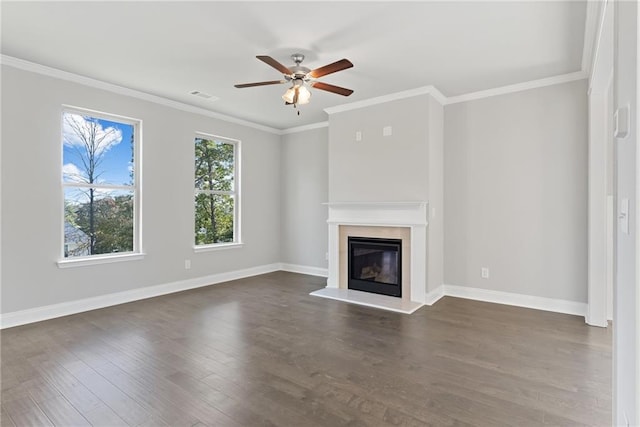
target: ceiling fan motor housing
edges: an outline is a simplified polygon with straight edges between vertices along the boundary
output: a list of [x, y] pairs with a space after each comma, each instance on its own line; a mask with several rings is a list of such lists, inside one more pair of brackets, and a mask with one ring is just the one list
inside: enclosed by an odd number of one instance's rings
[[291, 54], [291, 58], [296, 65], [289, 68], [291, 72], [291, 77], [295, 79], [309, 80], [307, 75], [311, 70], [308, 68], [300, 65], [305, 58], [304, 54], [297, 53], [292, 55]]

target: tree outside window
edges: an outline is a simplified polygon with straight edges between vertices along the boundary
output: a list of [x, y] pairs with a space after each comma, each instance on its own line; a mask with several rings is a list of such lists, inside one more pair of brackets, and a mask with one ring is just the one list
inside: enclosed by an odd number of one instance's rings
[[120, 253], [136, 252], [138, 244], [136, 237], [136, 199], [138, 195], [135, 170], [136, 136], [137, 122], [105, 115], [98, 117], [92, 113], [78, 110], [65, 110], [62, 117], [63, 163], [62, 167], [64, 194], [64, 258]]
[[195, 246], [211, 245], [237, 242], [237, 204], [238, 200], [237, 187], [237, 141], [233, 141], [205, 135], [195, 137]]

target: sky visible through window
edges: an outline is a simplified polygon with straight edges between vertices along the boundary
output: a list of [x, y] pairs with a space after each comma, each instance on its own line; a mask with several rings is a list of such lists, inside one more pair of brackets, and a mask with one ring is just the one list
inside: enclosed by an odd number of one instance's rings
[[80, 257], [104, 254], [133, 252], [136, 246], [135, 225], [135, 201], [137, 197], [133, 174], [134, 158], [134, 139], [135, 125], [121, 122], [116, 118], [110, 120], [93, 117], [85, 113], [65, 110], [62, 117], [63, 161], [62, 165], [64, 194], [64, 257]]
[[96, 124], [97, 134], [110, 134], [105, 139], [100, 154], [100, 163], [96, 171], [98, 176], [94, 183], [98, 184], [127, 185], [132, 185], [131, 173], [133, 169], [132, 158], [133, 142], [132, 137], [134, 130], [133, 125], [80, 115], [73, 113], [65, 113], [63, 128], [63, 169], [65, 182], [87, 182], [85, 169], [80, 153], [84, 152], [81, 142], [74, 131], [66, 124], [67, 120], [71, 118], [80, 126], [86, 126], [92, 122]]

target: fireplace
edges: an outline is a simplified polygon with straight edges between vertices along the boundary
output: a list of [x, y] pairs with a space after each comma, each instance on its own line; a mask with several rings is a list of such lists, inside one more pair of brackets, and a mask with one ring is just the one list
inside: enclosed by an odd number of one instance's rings
[[348, 289], [363, 291], [402, 298], [402, 239], [371, 238], [348, 236]]
[[[424, 304], [427, 279], [427, 233], [428, 203], [420, 201], [396, 202], [368, 202], [357, 201], [353, 202], [328, 202], [328, 276], [327, 287], [313, 292], [311, 295], [404, 313], [412, 313]], [[349, 266], [349, 238], [354, 236], [401, 241], [401, 249], [397, 251], [398, 261], [397, 292], [393, 292], [396, 297], [369, 292], [356, 291], [349, 283], [351, 274]], [[380, 287], [388, 288], [394, 285], [389, 285], [384, 280]]]

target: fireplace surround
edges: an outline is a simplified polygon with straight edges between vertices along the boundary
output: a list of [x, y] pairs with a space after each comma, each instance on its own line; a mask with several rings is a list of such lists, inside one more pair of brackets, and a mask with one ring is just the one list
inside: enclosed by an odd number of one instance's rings
[[[424, 304], [426, 294], [427, 272], [427, 247], [428, 203], [421, 201], [397, 202], [333, 202], [325, 203], [328, 207], [328, 276], [326, 288], [312, 293], [314, 295], [382, 308], [405, 313], [411, 313]], [[396, 239], [402, 239], [402, 265], [401, 269], [402, 285], [401, 298], [373, 294], [365, 294], [366, 303], [358, 301], [363, 293], [348, 288], [348, 236]]]

